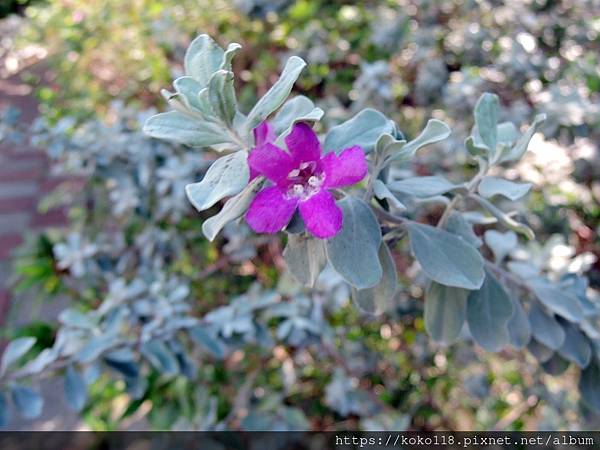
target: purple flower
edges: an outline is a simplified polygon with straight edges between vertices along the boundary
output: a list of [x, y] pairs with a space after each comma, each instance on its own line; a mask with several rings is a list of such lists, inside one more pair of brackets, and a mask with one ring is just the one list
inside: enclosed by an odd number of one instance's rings
[[359, 145], [345, 149], [338, 155], [332, 152], [321, 157], [321, 147], [316, 135], [310, 126], [305, 123], [297, 123], [285, 140], [289, 153], [274, 145], [274, 134], [268, 123], [264, 122], [254, 130], [256, 147], [249, 153], [248, 161], [252, 178], [260, 174], [270, 180], [274, 184], [260, 191], [252, 202], [246, 215], [247, 222], [254, 231], [261, 233], [275, 233], [281, 230], [287, 225], [298, 207], [307, 230], [318, 238], [325, 239], [335, 236], [342, 229], [343, 215], [341, 209], [336, 205], [335, 198], [327, 189], [352, 185], [360, 181], [366, 176], [368, 168], [364, 152]]

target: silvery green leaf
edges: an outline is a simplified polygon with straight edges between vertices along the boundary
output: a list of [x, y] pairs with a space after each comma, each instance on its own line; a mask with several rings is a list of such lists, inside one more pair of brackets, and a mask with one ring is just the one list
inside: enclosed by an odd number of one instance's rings
[[449, 345], [455, 342], [459, 336], [466, 318], [467, 298], [469, 291], [464, 289], [446, 286], [432, 281], [425, 295], [425, 304], [424, 317], [426, 330], [434, 341]]
[[314, 103], [306, 97], [299, 95], [287, 101], [276, 114], [271, 122], [276, 135], [282, 137], [288, 134], [294, 124], [298, 122], [312, 122], [320, 120], [323, 115], [323, 111], [319, 108], [314, 106]]
[[507, 145], [514, 143], [519, 137], [519, 132], [515, 125], [511, 122], [503, 122], [497, 125], [497, 136], [498, 142]]
[[119, 357], [118, 352], [111, 352], [107, 354], [103, 357], [103, 361], [107, 366], [121, 374], [127, 378], [138, 378], [140, 370], [139, 366], [136, 361], [133, 360], [133, 357], [126, 359]]
[[394, 132], [395, 126], [393, 122], [388, 119], [381, 113], [375, 110], [367, 108], [361, 111], [352, 118], [345, 122], [332, 128], [325, 138], [324, 147], [325, 152], [329, 152], [333, 151], [338, 154], [343, 150], [349, 147], [359, 145], [366, 153], [372, 150], [380, 135], [384, 133], [390, 134]]
[[583, 313], [581, 309], [580, 304], [576, 296], [569, 292], [564, 291], [543, 280], [534, 280], [528, 284], [533, 290], [535, 294], [542, 304], [555, 313], [574, 323], [579, 323], [583, 318]]
[[209, 87], [205, 87], [199, 91], [197, 97], [196, 102], [201, 110], [205, 115], [207, 117], [211, 118], [215, 115], [211, 104]]
[[21, 416], [27, 419], [33, 419], [37, 417], [41, 414], [43, 405], [43, 399], [37, 391], [25, 386], [16, 385], [11, 387], [11, 391], [12, 401], [15, 407]]
[[8, 368], [28, 352], [36, 342], [36, 338], [32, 337], [22, 337], [13, 340], [7, 345], [2, 357], [0, 365], [0, 375], [4, 374]]
[[550, 360], [554, 356], [554, 351], [538, 341], [534, 338], [532, 338], [527, 346], [527, 348], [530, 352], [540, 363], [544, 363]]
[[227, 200], [219, 213], [203, 222], [202, 229], [203, 233], [209, 241], [213, 241], [218, 233], [221, 231], [226, 224], [240, 217], [245, 213], [253, 199], [262, 187], [264, 180], [261, 176], [251, 182], [238, 194]]
[[506, 256], [516, 249], [518, 242], [517, 236], [514, 232], [510, 231], [504, 233], [493, 230], [487, 230], [484, 234], [484, 238], [487, 246], [492, 250], [497, 264], [502, 262]]
[[500, 195], [514, 201], [522, 197], [528, 193], [532, 186], [532, 183], [519, 183], [513, 182], [500, 178], [489, 176], [484, 176], [478, 187], [478, 190], [481, 195], [486, 198], [491, 198], [496, 195]]
[[231, 138], [225, 134], [225, 130], [213, 123], [205, 121], [200, 117], [196, 117], [190, 116], [178, 111], [169, 111], [171, 112], [161, 113], [150, 117], [143, 126], [143, 131], [148, 135], [155, 138], [176, 142], [186, 145], [196, 147], [203, 147], [231, 143]]
[[371, 314], [378, 315], [384, 313], [392, 308], [397, 288], [397, 274], [396, 267], [391, 252], [386, 243], [382, 242], [379, 249], [379, 259], [383, 272], [380, 282], [371, 288], [361, 289], [352, 288], [352, 298], [361, 310]]
[[379, 136], [376, 142], [375, 147], [375, 151], [380, 159], [382, 161], [391, 158], [399, 153], [406, 144], [406, 140], [397, 140], [392, 134], [388, 133], [384, 133]]
[[373, 190], [374, 194], [378, 199], [383, 200], [388, 200], [391, 205], [395, 208], [401, 210], [407, 210], [406, 206], [401, 202], [398, 199], [388, 188], [386, 184], [382, 181], [378, 179], [373, 181]]
[[83, 368], [81, 375], [85, 384], [89, 386], [91, 384], [95, 383], [102, 374], [102, 366], [99, 361], [97, 361]]
[[59, 321], [63, 324], [67, 326], [75, 328], [88, 329], [94, 329], [97, 325], [95, 321], [89, 316], [80, 311], [71, 308], [67, 308], [59, 314]]
[[[184, 76], [176, 79], [172, 84], [179, 95], [176, 99], [181, 99], [186, 107], [192, 110], [196, 110], [208, 117], [212, 115], [212, 110], [209, 102], [204, 100], [204, 97], [200, 97], [200, 93], [204, 88], [208, 93], [208, 89], [203, 87], [200, 83], [193, 78], [188, 76]], [[170, 96], [167, 100], [171, 103], [174, 97]], [[170, 105], [176, 109], [177, 109], [174, 105]]]
[[512, 297], [511, 298], [513, 305], [513, 314], [508, 324], [508, 331], [511, 345], [517, 349], [523, 349], [531, 341], [531, 326], [527, 316], [521, 303], [521, 302]]
[[327, 263], [327, 259], [324, 242], [311, 236], [303, 234], [295, 235], [291, 233], [288, 237], [288, 242], [283, 252], [283, 256], [292, 275], [302, 284], [313, 287], [319, 275]]
[[188, 331], [192, 339], [199, 345], [210, 352], [215, 358], [220, 359], [224, 358], [226, 354], [226, 349], [223, 343], [213, 336], [210, 332], [206, 330], [201, 326], [197, 326], [189, 329]]
[[247, 132], [250, 132], [271, 114], [281, 106], [289, 95], [295, 82], [306, 64], [302, 59], [296, 56], [292, 56], [288, 60], [279, 79], [256, 104], [249, 113], [246, 122], [245, 128]]
[[87, 397], [87, 389], [83, 378], [79, 372], [70, 365], [65, 371], [64, 384], [65, 394], [68, 405], [75, 411], [81, 411], [85, 404]]
[[578, 387], [579, 387], [581, 400], [595, 411], [600, 413], [600, 384], [598, 380], [600, 380], [600, 363], [597, 361], [593, 361], [590, 365], [581, 371]]
[[215, 41], [206, 34], [202, 34], [194, 39], [190, 44], [186, 51], [184, 59], [184, 65], [185, 73], [198, 81], [203, 86], [207, 85], [213, 73], [219, 70], [224, 60], [224, 51]]
[[483, 258], [477, 250], [458, 237], [444, 230], [427, 225], [414, 222], [410, 222], [407, 227], [412, 251], [427, 276], [433, 280], [445, 285], [470, 289], [479, 289], [484, 281]]
[[236, 111], [236, 100], [234, 87], [233, 83], [234, 77], [232, 72], [224, 70], [219, 70], [214, 73], [210, 79], [208, 87], [208, 92], [211, 106], [216, 115], [230, 127], [233, 123]]
[[484, 93], [479, 99], [475, 107], [474, 113], [476, 129], [478, 136], [492, 154], [495, 152], [497, 144], [497, 134], [498, 118], [500, 110], [499, 98], [494, 94]]
[[564, 330], [553, 315], [549, 315], [540, 307], [537, 304], [533, 303], [529, 310], [529, 323], [530, 321], [533, 336], [536, 340], [552, 350], [556, 350], [561, 347], [565, 339], [565, 334]]
[[537, 131], [539, 127], [546, 119], [546, 114], [540, 114], [535, 116], [534, 122], [518, 140], [514, 146], [506, 151], [502, 156], [501, 154], [500, 162], [515, 161], [520, 160], [527, 150], [530, 141], [533, 136]]
[[156, 340], [152, 340], [142, 344], [141, 351], [145, 357], [161, 374], [169, 376], [179, 374], [179, 365], [175, 356], [167, 346], [163, 342]]
[[500, 350], [509, 343], [510, 339], [508, 331], [508, 324], [513, 314], [513, 304], [511, 299], [502, 286], [489, 272], [486, 272], [485, 279], [481, 289], [471, 292], [467, 300], [467, 321], [471, 334], [476, 342], [487, 351], [496, 352]]
[[[594, 317], [598, 315], [600, 305], [590, 299], [588, 295], [589, 282], [588, 278], [571, 273], [562, 276], [560, 280], [560, 287], [572, 293], [578, 298], [583, 313], [585, 317]], [[600, 331], [598, 331], [598, 338], [600, 338]], [[583, 321], [581, 327], [583, 330]]]
[[447, 138], [450, 135], [451, 131], [448, 125], [441, 121], [436, 119], [430, 119], [427, 123], [423, 131], [414, 139], [408, 142], [400, 148], [398, 152], [392, 154], [391, 160], [399, 162], [403, 162], [412, 159], [418, 150], [423, 147], [440, 141]]
[[222, 157], [216, 160], [210, 167], [201, 182], [186, 185], [185, 189], [188, 199], [199, 212], [209, 208], [225, 197], [235, 195], [241, 192], [248, 183], [249, 175], [249, 169], [247, 161], [247, 152], [242, 150]]
[[391, 191], [400, 192], [421, 198], [431, 197], [449, 192], [453, 190], [462, 188], [462, 186], [454, 184], [450, 182], [442, 176], [425, 176], [423, 177], [412, 177], [388, 183], [388, 187]]
[[379, 224], [370, 208], [364, 201], [352, 196], [347, 196], [338, 203], [343, 212], [343, 226], [341, 231], [335, 236], [326, 242], [328, 260], [334, 268], [348, 283], [359, 289], [363, 289], [375, 286], [382, 279], [382, 270], [378, 254], [382, 238]]
[[4, 392], [0, 392], [0, 428], [1, 428], [5, 427], [8, 423], [10, 418], [10, 414], [8, 406], [8, 401]]
[[481, 141], [477, 141], [473, 136], [468, 136], [465, 141], [465, 146], [470, 155], [476, 158], [485, 158], [488, 156], [489, 152], [488, 148]]
[[528, 227], [528, 226], [518, 222], [495, 206], [491, 202], [476, 194], [468, 196], [476, 201], [496, 218], [501, 224], [510, 229], [525, 236], [529, 239], [534, 239], [535, 235], [532, 229]]
[[81, 363], [89, 363], [95, 360], [103, 353], [114, 346], [119, 340], [114, 336], [101, 336], [96, 336], [90, 339], [82, 349], [76, 354], [76, 360]]
[[563, 321], [563, 327], [565, 331], [565, 338], [562, 346], [558, 349], [558, 353], [567, 360], [573, 362], [582, 369], [583, 369], [589, 365], [592, 355], [592, 349], [589, 340], [579, 330], [576, 326], [570, 323]]
[[461, 238], [466, 242], [478, 249], [483, 243], [481, 239], [476, 235], [473, 229], [473, 225], [464, 218], [462, 213], [455, 211], [453, 211], [448, 218], [445, 227], [446, 230], [451, 233], [456, 235]]
[[233, 58], [242, 47], [239, 43], [230, 43], [224, 53], [223, 57], [223, 61], [220, 68], [227, 71], [231, 71], [232, 67], [231, 63]]
[[27, 363], [22, 369], [28, 373], [39, 373], [44, 369], [51, 363], [57, 359], [57, 352], [52, 348], [46, 348], [39, 353], [35, 358]]

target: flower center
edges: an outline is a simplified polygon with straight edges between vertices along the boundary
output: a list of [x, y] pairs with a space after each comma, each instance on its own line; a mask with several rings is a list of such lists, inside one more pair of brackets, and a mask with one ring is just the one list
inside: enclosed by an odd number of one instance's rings
[[318, 162], [313, 161], [309, 162], [304, 162], [296, 169], [290, 171], [287, 177], [289, 181], [288, 195], [292, 197], [297, 197], [302, 199], [306, 199], [319, 192], [325, 178], [325, 174], [318, 170], [317, 163]]

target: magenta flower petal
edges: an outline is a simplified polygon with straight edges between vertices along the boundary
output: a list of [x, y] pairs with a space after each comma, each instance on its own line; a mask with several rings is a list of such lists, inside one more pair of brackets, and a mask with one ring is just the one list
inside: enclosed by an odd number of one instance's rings
[[315, 236], [322, 239], [330, 238], [334, 236], [341, 230], [343, 221], [343, 215], [342, 210], [338, 207], [332, 194], [325, 190], [322, 190], [304, 201], [300, 201], [299, 209], [307, 230]]
[[253, 130], [254, 134], [255, 142], [255, 147], [260, 147], [267, 143], [273, 143], [276, 139], [275, 131], [271, 125], [267, 121], [263, 121]]
[[[262, 121], [253, 131], [255, 144], [255, 148], [261, 147], [268, 143], [273, 143], [276, 139], [275, 131], [268, 121]], [[250, 182], [260, 174], [256, 169], [249, 165], [250, 177]]]
[[246, 214], [246, 220], [252, 229], [259, 233], [275, 233], [280, 231], [288, 224], [298, 205], [298, 198], [293, 197], [289, 198], [285, 195], [285, 191], [276, 186], [271, 186], [259, 192], [252, 202]]
[[296, 165], [290, 155], [281, 149], [270, 143], [265, 144], [252, 150], [248, 157], [248, 162], [250, 170], [260, 174], [277, 184], [284, 183], [290, 171], [294, 169]]
[[305, 123], [301, 122], [295, 124], [290, 133], [284, 138], [288, 149], [297, 163], [313, 161], [317, 161], [320, 159], [321, 149], [317, 136], [310, 126]]
[[334, 188], [352, 185], [357, 183], [365, 177], [368, 171], [368, 167], [364, 151], [358, 146], [354, 146], [343, 150], [338, 156], [334, 152], [330, 152], [321, 159], [321, 167], [325, 175], [324, 188]]

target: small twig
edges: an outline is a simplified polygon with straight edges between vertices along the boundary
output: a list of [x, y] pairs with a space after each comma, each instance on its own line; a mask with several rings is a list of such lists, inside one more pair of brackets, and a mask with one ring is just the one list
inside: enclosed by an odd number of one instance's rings
[[405, 225], [407, 219], [392, 214], [378, 207], [371, 205], [371, 207], [375, 214], [381, 219], [394, 224], [401, 225]]
[[[466, 196], [473, 194], [479, 185], [479, 184], [488, 171], [488, 165], [482, 160], [479, 161], [480, 167], [478, 174], [467, 184], [467, 192]], [[464, 196], [461, 194], [457, 193], [446, 207], [443, 213], [438, 222], [437, 227], [442, 229], [445, 225], [451, 213], [458, 203]]]

